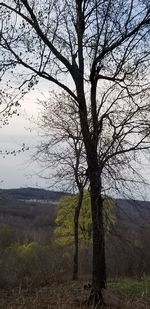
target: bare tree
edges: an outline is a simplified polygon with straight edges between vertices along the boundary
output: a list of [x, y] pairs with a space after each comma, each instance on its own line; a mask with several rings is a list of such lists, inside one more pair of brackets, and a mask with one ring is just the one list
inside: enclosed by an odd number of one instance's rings
[[74, 249], [73, 272], [73, 280], [78, 280], [78, 269], [79, 239], [78, 235], [80, 210], [82, 205], [84, 192], [87, 182], [87, 177], [86, 172], [87, 168], [85, 150], [80, 126], [79, 111], [73, 100], [69, 96], [63, 95], [53, 95], [51, 92], [50, 98], [42, 101], [40, 99], [41, 111], [38, 121], [38, 128], [40, 128], [40, 133], [42, 141], [37, 147], [37, 151], [34, 158], [40, 162], [44, 168], [52, 173], [53, 183], [63, 187], [67, 191], [74, 192], [78, 192], [78, 196], [77, 205], [75, 205], [74, 214]]
[[[150, 13], [148, 0], [68, 0], [56, 1], [20, 0], [0, 1], [0, 23], [1, 27], [0, 38], [1, 53], [0, 62], [1, 69], [7, 72], [8, 86], [18, 85], [18, 90], [22, 89], [23, 93], [29, 90], [41, 78], [53, 83], [72, 97], [79, 110], [80, 123], [86, 154], [90, 186], [93, 227], [93, 288], [95, 299], [95, 303], [103, 299], [101, 291], [106, 285], [105, 245], [102, 210], [103, 206], [102, 191], [106, 183], [103, 179], [104, 171], [110, 167], [109, 172], [110, 177], [117, 178], [117, 169], [120, 163], [123, 164], [122, 159], [130, 163], [141, 150], [149, 149], [149, 105], [147, 99], [147, 95], [149, 87], [149, 35]], [[116, 168], [111, 169], [112, 158], [116, 160]], [[90, 122], [89, 120], [88, 109], [90, 109]], [[12, 73], [13, 79], [9, 78]]]
[[[4, 89], [0, 90], [0, 129], [4, 126], [8, 125], [9, 123], [10, 118], [11, 118], [15, 115], [19, 116], [18, 108], [20, 105], [18, 101], [19, 101], [21, 97], [10, 97], [6, 92], [6, 95]], [[2, 149], [2, 146], [0, 149], [0, 156], [2, 156], [4, 158], [9, 155], [11, 155], [15, 156], [20, 153], [25, 151], [26, 150], [30, 150], [28, 149], [30, 148], [23, 143], [22, 144], [19, 148], [20, 149]], [[1, 81], [1, 77], [0, 79]], [[2, 180], [1, 182], [3, 182]]]

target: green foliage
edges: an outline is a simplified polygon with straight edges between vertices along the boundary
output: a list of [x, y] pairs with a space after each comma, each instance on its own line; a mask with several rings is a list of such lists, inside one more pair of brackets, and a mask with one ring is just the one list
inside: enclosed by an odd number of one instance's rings
[[50, 243], [45, 244], [36, 242], [26, 243], [27, 244], [16, 243], [5, 249], [0, 251], [0, 274], [1, 278], [0, 283], [0, 288], [4, 288], [20, 286], [28, 288], [32, 286], [35, 287], [52, 283], [55, 279], [59, 280], [65, 276], [68, 271], [68, 275], [71, 270], [69, 265], [71, 265], [70, 255], [67, 248], [68, 255], [66, 254], [66, 250], [60, 247], [51, 245]]
[[[59, 208], [57, 214], [56, 221], [55, 219], [56, 226], [54, 234], [55, 234], [55, 242], [60, 245], [66, 245], [73, 244], [74, 238], [74, 217], [75, 207], [77, 207], [79, 196], [79, 194], [70, 196], [66, 196], [60, 199], [59, 204]], [[79, 221], [79, 240], [82, 245], [87, 245], [90, 243], [92, 234], [92, 221], [91, 212], [90, 195], [88, 191], [84, 191], [84, 195], [82, 205], [80, 212]], [[115, 224], [115, 217], [112, 212], [112, 210], [115, 205], [111, 197], [104, 197], [103, 208], [104, 222], [105, 234], [108, 234], [110, 229], [111, 224]]]
[[118, 280], [116, 281], [111, 281], [108, 285], [111, 289], [113, 291], [117, 293], [120, 292], [118, 293], [128, 296], [135, 297], [143, 297], [150, 298], [150, 277], [146, 277], [145, 275], [140, 279], [142, 280], [137, 280], [137, 278], [122, 278], [124, 279], [118, 278]]
[[37, 251], [39, 247], [39, 244], [36, 242], [32, 242], [28, 244], [18, 244], [16, 248], [17, 254], [21, 257], [25, 257], [26, 255], [26, 257], [34, 255]]

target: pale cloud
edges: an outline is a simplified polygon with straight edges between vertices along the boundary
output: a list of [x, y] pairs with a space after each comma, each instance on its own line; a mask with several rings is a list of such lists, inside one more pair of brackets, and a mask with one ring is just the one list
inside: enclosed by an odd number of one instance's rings
[[[38, 177], [39, 171], [38, 165], [32, 162], [31, 158], [33, 154], [33, 149], [38, 143], [38, 133], [35, 128], [35, 124], [32, 119], [36, 120], [39, 112], [39, 108], [37, 102], [37, 98], [42, 98], [42, 95], [40, 91], [36, 90], [37, 91], [32, 91], [25, 96], [21, 103], [21, 107], [19, 110], [19, 116], [14, 115], [13, 117], [9, 119], [9, 124], [4, 126], [0, 130], [0, 148], [3, 152], [16, 150], [17, 151], [22, 148], [23, 142], [30, 149], [15, 156], [11, 155], [6, 155], [0, 154], [0, 165], [1, 169], [0, 182], [0, 186], [4, 188], [8, 188], [30, 186], [36, 186], [47, 187], [47, 184]], [[45, 93], [48, 91], [44, 91]]]

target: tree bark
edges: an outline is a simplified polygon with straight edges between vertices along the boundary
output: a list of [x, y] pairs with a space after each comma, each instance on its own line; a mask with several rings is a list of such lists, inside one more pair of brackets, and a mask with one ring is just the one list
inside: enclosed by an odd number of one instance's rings
[[105, 251], [105, 240], [103, 220], [103, 211], [102, 213], [103, 205], [103, 200], [101, 190], [102, 192], [101, 177], [101, 173], [100, 168], [98, 164], [96, 149], [90, 147], [89, 152], [89, 176], [90, 182], [91, 204], [92, 217], [93, 231], [93, 260], [92, 283], [92, 288], [91, 299], [94, 306], [99, 303], [103, 303], [102, 289], [106, 288], [106, 274]]
[[79, 224], [79, 220], [80, 210], [82, 205], [83, 195], [83, 189], [81, 189], [79, 193], [79, 198], [77, 207], [75, 208], [74, 221], [74, 252], [73, 269], [73, 277], [72, 275], [73, 280], [78, 280], [78, 267], [79, 261], [78, 257], [79, 245], [78, 230]]
[[103, 216], [102, 211], [103, 203], [100, 189], [95, 190], [95, 188], [91, 189], [91, 207], [92, 211], [93, 233], [93, 269], [92, 278], [93, 294], [94, 292], [93, 299], [95, 305], [98, 301], [103, 302], [102, 291], [106, 286], [106, 274], [105, 253], [105, 239], [104, 235]]
[[[81, 126], [87, 157], [88, 170], [88, 174], [90, 182], [91, 204], [92, 217], [93, 231], [93, 261], [92, 284], [92, 291], [90, 298], [94, 307], [99, 303], [103, 303], [102, 289], [106, 288], [106, 274], [105, 251], [105, 242], [104, 231], [102, 210], [103, 206], [101, 179], [101, 172], [98, 160], [97, 151], [98, 142], [97, 137], [97, 121], [95, 113], [93, 111], [93, 125], [94, 129], [92, 134], [89, 129], [85, 97], [84, 92], [84, 88], [80, 79], [80, 84], [78, 84], [77, 91], [78, 96], [80, 103], [80, 120]], [[94, 100], [94, 104], [96, 104], [95, 99], [90, 98]]]

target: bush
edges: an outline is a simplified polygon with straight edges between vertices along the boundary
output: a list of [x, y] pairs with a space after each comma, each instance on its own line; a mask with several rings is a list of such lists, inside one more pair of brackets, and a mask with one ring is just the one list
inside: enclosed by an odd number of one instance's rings
[[15, 244], [10, 247], [5, 249], [4, 251], [0, 253], [0, 272], [1, 274], [0, 287], [3, 288], [19, 286], [26, 287], [32, 286], [36, 287], [45, 285], [49, 284], [54, 281], [60, 281], [67, 275], [71, 274], [72, 263], [72, 259], [70, 259], [70, 254], [61, 248], [50, 246], [52, 245], [42, 245], [36, 242], [32, 242], [28, 244]]

